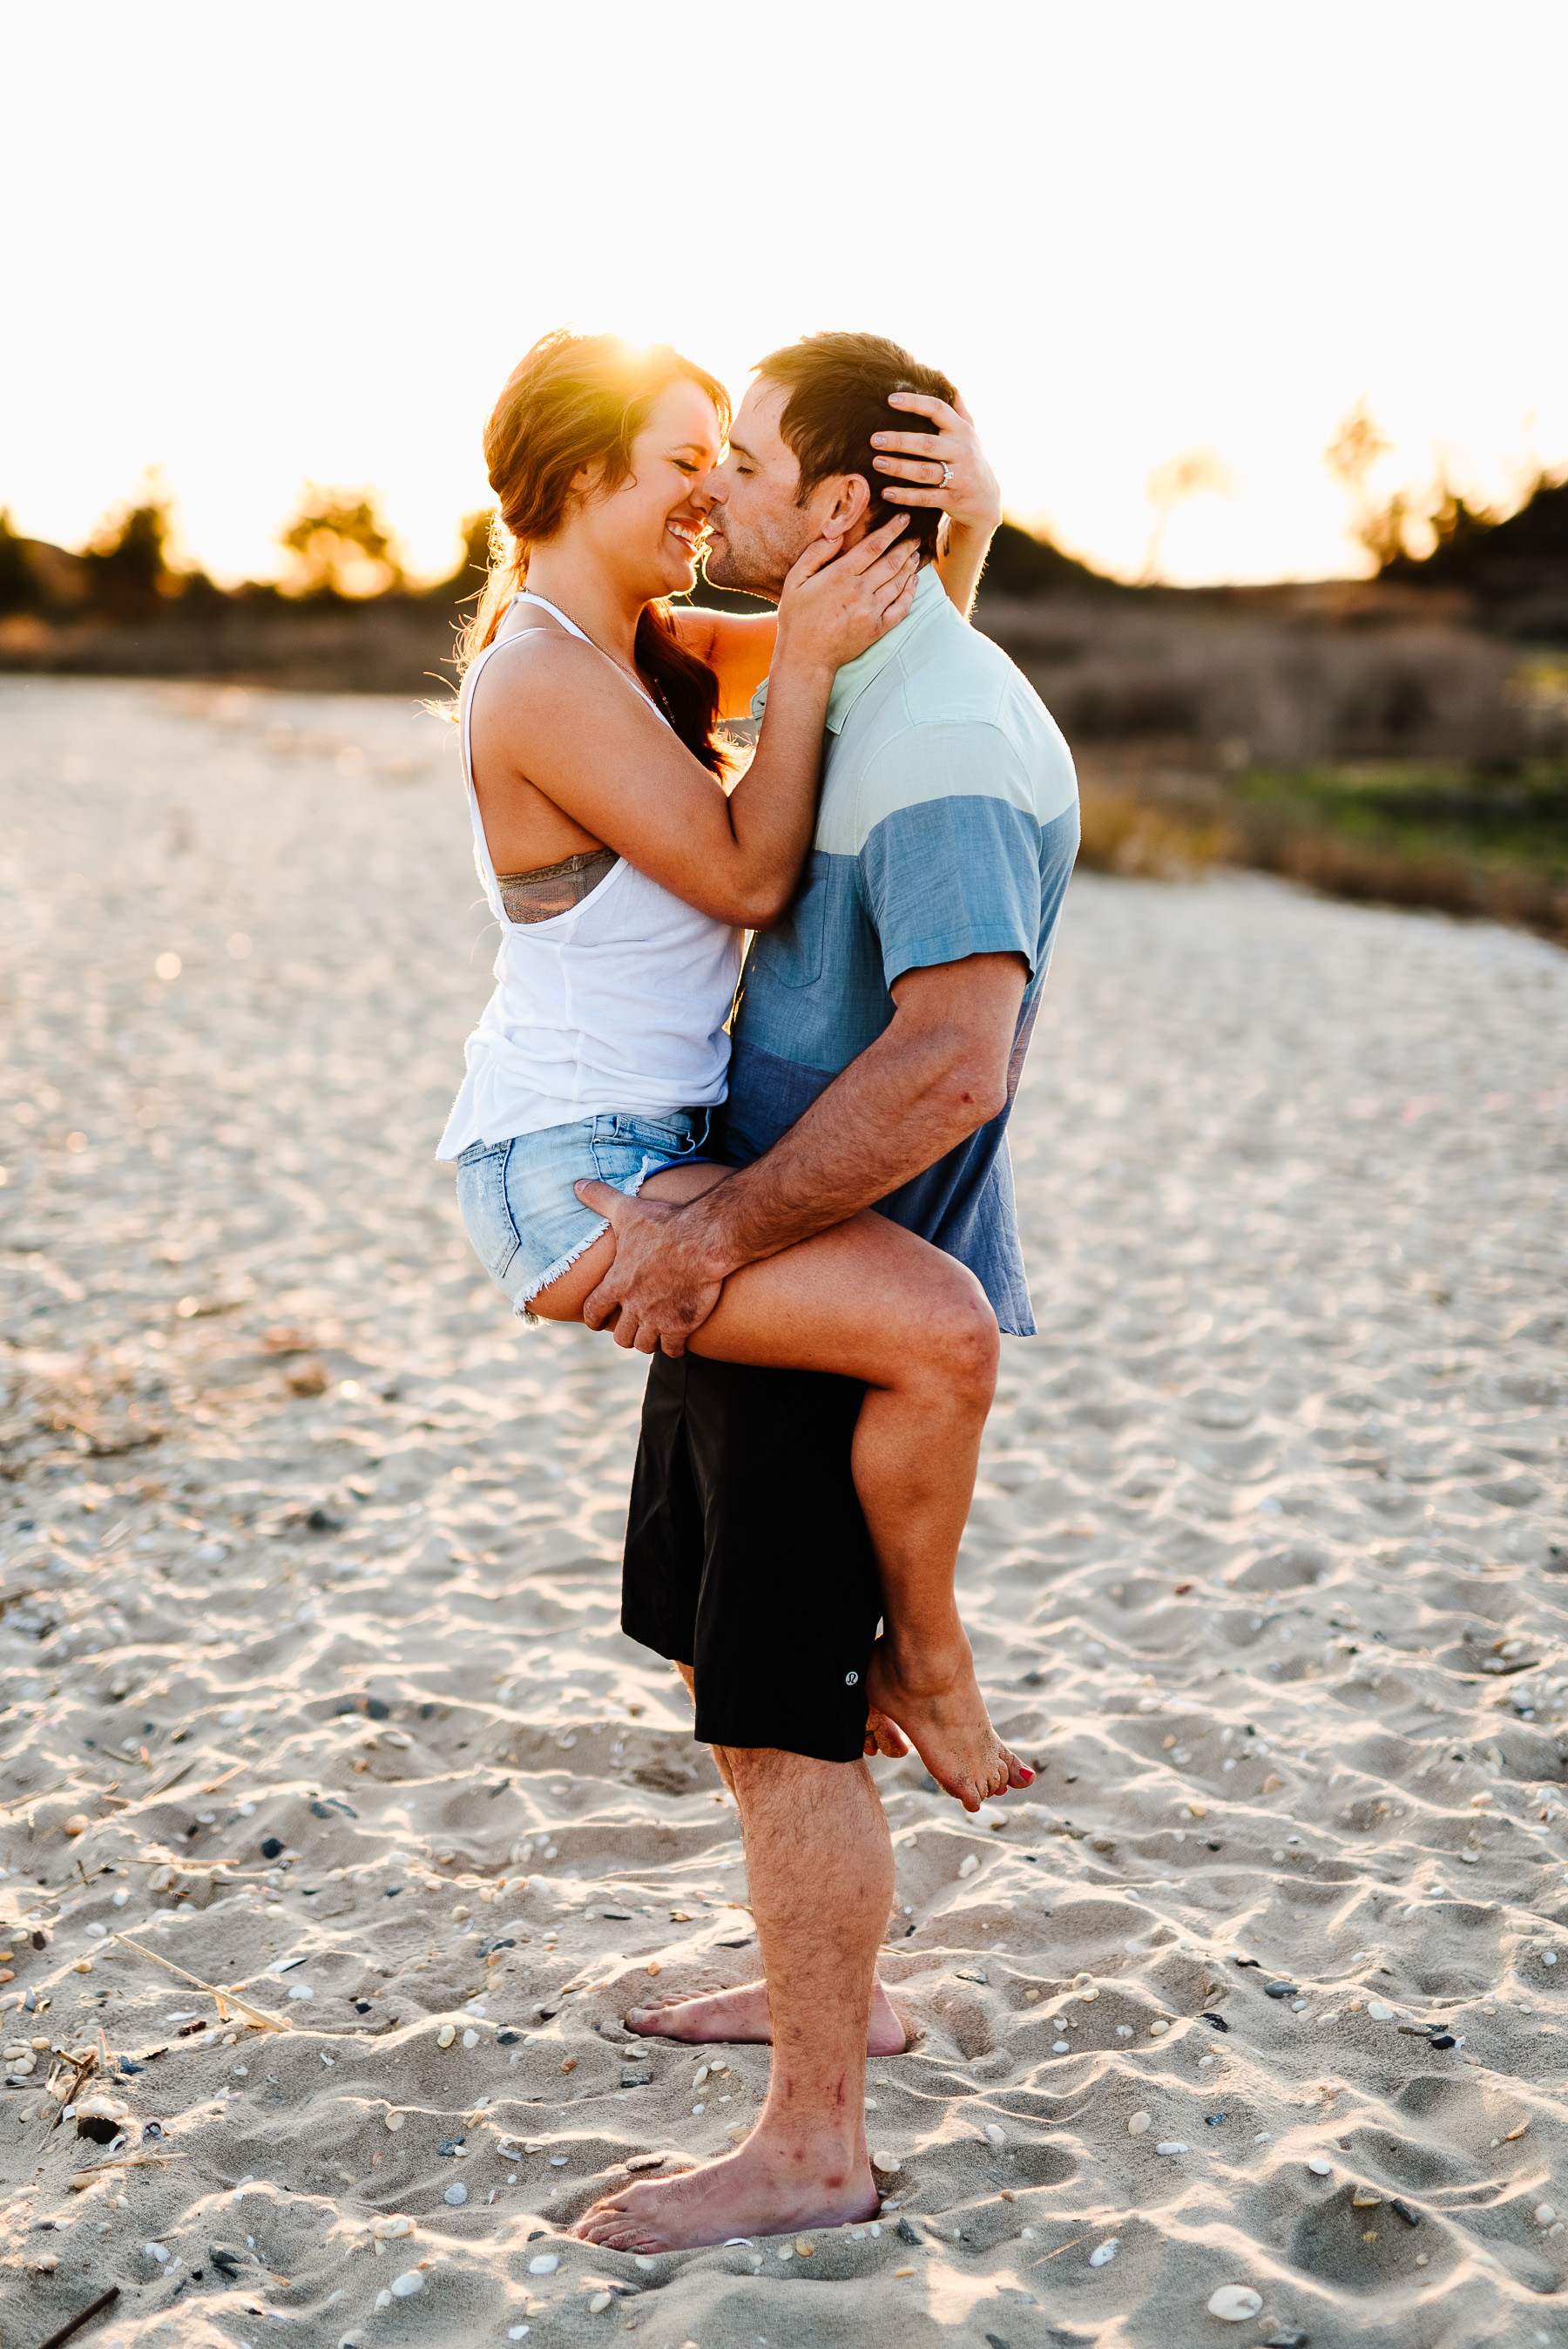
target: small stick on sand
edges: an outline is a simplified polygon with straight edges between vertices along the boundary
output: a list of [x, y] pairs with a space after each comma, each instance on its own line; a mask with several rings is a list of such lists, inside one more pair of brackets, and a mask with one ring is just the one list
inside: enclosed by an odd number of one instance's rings
[[70, 2184], [72, 2190], [84, 2191], [97, 2178], [131, 2167], [158, 2166], [190, 2158], [186, 2151], [170, 2151], [160, 2153], [136, 2153], [115, 2157], [72, 2175]]
[[9, 1822], [16, 1813], [45, 1800], [66, 1786], [68, 1781], [61, 1780], [38, 1793], [23, 1797], [0, 1811], [0, 1816]]
[[96, 2067], [98, 2061], [97, 2048], [88, 2048], [85, 2055], [77, 2063], [74, 2075], [68, 2088], [62, 2093], [59, 2100], [60, 2107], [51, 2127], [51, 2131], [59, 2127], [67, 2106], [75, 2102], [83, 2079]]
[[92, 2302], [46, 2338], [39, 2345], [39, 2349], [59, 2349], [91, 2319], [117, 2301], [119, 2295], [120, 2286], [113, 2284]]
[[201, 1790], [203, 1794], [211, 1795], [250, 1766], [242, 1761], [234, 1764], [211, 1782], [203, 1785]]
[[168, 1971], [190, 1985], [213, 1998], [218, 2006], [220, 2020], [227, 2021], [226, 2004], [231, 2004], [260, 2027], [285, 2033], [290, 2027], [278, 2018], [251, 2006], [230, 1990], [222, 1991], [194, 1976], [158, 1953], [150, 1951], [118, 1931], [113, 1940]]
[[1082, 2237], [1074, 2239], [1038, 2259], [1029, 2263], [1030, 2266], [1044, 2264], [1063, 2254], [1068, 2251], [1091, 2240], [1090, 2236], [1087, 2234]]

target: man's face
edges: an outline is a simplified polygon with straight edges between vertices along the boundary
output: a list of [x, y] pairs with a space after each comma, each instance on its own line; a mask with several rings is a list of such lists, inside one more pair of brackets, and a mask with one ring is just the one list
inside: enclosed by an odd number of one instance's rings
[[789, 398], [788, 390], [758, 378], [752, 382], [735, 418], [725, 460], [707, 477], [705, 488], [714, 501], [707, 521], [709, 542], [703, 566], [705, 576], [713, 585], [738, 590], [777, 602], [790, 567], [820, 530], [816, 494], [803, 505], [798, 502], [800, 472], [796, 457], [779, 435], [779, 420]]

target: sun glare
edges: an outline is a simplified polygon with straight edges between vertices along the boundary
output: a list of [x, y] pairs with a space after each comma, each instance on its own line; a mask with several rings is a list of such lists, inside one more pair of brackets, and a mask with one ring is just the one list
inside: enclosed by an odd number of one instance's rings
[[[459, 517], [485, 502], [479, 428], [506, 371], [540, 331], [568, 319], [683, 347], [739, 391], [758, 352], [818, 326], [856, 325], [891, 333], [955, 377], [983, 426], [1013, 513], [1121, 575], [1194, 580], [1334, 573], [1361, 566], [1351, 502], [1323, 454], [1359, 400], [1389, 442], [1379, 486], [1422, 488], [1440, 472], [1487, 503], [1507, 502], [1536, 468], [1568, 462], [1568, 328], [1554, 297], [1562, 213], [1556, 162], [1568, 21], [1558, 7], [1329, 4], [1305, 16], [1205, 0], [1185, 12], [979, 5], [961, 19], [915, 0], [896, 23], [826, 2], [675, 27], [618, 0], [596, 16], [588, 72], [580, 17], [480, 1], [449, 23], [397, 0], [370, 17], [284, 0], [261, 26], [176, 2], [139, 17], [90, 0], [67, 21], [38, 11], [9, 35], [8, 176], [25, 217], [9, 244], [7, 308], [16, 354], [0, 386], [1, 497], [19, 530], [78, 547], [152, 463], [165, 469], [181, 542], [220, 579], [288, 574], [284, 530], [307, 482], [372, 486], [413, 576], [449, 570]], [[1225, 480], [1150, 496], [1202, 449]]]

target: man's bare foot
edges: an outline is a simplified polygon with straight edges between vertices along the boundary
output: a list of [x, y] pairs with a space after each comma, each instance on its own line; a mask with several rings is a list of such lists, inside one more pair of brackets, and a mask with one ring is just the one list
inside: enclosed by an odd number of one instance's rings
[[937, 1784], [973, 1814], [986, 1797], [1031, 1785], [1035, 1774], [1002, 1742], [992, 1725], [976, 1680], [968, 1641], [960, 1630], [955, 1640], [939, 1651], [928, 1647], [898, 1655], [886, 1635], [873, 1645], [867, 1679], [868, 1702], [892, 1718], [907, 1735]]
[[[687, 1999], [667, 1998], [633, 2008], [624, 2018], [626, 2027], [640, 2035], [657, 2036], [687, 2043], [771, 2044], [772, 2029], [765, 1982], [757, 1982], [731, 1990]], [[867, 2047], [869, 2056], [885, 2056], [905, 2053], [911, 2036], [888, 1999], [880, 1981], [873, 1984]]]
[[636, 2254], [720, 2243], [738, 2237], [785, 2233], [805, 2227], [838, 2226], [875, 2216], [880, 2199], [864, 2145], [852, 2154], [840, 2138], [825, 2137], [820, 2146], [761, 2124], [738, 2149], [718, 2160], [668, 2178], [633, 2182], [593, 2204], [570, 2230], [581, 2240]]

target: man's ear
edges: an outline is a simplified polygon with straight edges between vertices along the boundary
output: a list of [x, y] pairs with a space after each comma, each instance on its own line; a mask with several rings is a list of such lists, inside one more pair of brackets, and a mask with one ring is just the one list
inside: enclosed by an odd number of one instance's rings
[[820, 486], [819, 496], [827, 496], [828, 502], [820, 510], [820, 528], [823, 536], [842, 535], [851, 544], [864, 533], [872, 492], [867, 480], [858, 473], [832, 478]]

